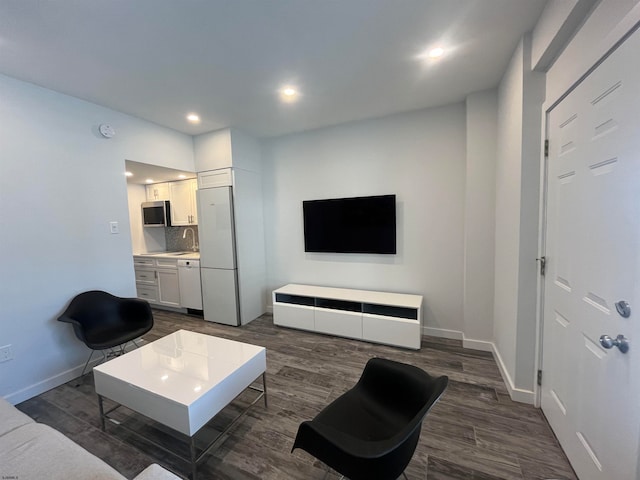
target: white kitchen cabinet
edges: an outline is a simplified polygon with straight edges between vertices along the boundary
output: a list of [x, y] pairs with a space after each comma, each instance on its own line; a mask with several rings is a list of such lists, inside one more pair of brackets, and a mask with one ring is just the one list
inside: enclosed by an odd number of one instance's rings
[[152, 285], [157, 285], [157, 274], [154, 268], [143, 267], [145, 268], [135, 266], [135, 276], [137, 284]]
[[197, 179], [199, 189], [214, 188], [224, 186], [233, 186], [232, 177], [232, 170], [228, 168], [216, 170], [199, 172]]
[[134, 256], [134, 269], [136, 281], [137, 296], [148, 301], [151, 304], [163, 305], [173, 307], [181, 307], [179, 281], [177, 265], [177, 259], [171, 258], [154, 258], [142, 256]]
[[197, 179], [189, 179], [175, 182], [169, 182], [169, 194], [171, 205], [171, 226], [183, 226], [194, 225], [198, 223], [196, 201]]
[[142, 299], [147, 300], [151, 304], [159, 304], [159, 294], [157, 285], [143, 285], [137, 283], [136, 288], [137, 286], [137, 296]]
[[159, 268], [157, 270], [159, 298], [157, 303], [170, 306], [180, 307], [180, 294], [178, 274], [177, 269]]
[[169, 184], [167, 181], [163, 183], [152, 184], [146, 186], [146, 195], [147, 201], [170, 200]]

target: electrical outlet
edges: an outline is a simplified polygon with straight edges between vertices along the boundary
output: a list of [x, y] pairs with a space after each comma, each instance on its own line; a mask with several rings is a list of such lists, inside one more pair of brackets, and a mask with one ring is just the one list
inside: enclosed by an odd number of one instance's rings
[[114, 221], [110, 222], [110, 233], [113, 234], [118, 234], [119, 232], [119, 226], [117, 221]]
[[13, 359], [13, 352], [12, 345], [11, 344], [0, 347], [0, 362], [5, 362]]

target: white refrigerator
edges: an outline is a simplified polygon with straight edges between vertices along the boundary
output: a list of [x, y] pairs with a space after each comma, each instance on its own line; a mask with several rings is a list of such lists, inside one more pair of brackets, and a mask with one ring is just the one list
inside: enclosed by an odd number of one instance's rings
[[197, 192], [198, 206], [198, 223], [200, 246], [200, 260], [204, 318], [209, 321], [236, 326], [240, 324], [237, 260], [236, 256], [236, 245], [232, 187], [231, 186], [200, 189]]

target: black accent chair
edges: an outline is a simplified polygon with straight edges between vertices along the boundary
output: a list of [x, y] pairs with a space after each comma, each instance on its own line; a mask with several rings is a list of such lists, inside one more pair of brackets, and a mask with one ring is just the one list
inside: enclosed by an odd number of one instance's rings
[[357, 384], [322, 410], [313, 420], [303, 422], [300, 426], [292, 449], [301, 448], [339, 473], [351, 480], [394, 480], [403, 474], [415, 451], [419, 439], [423, 419], [448, 386], [448, 376], [434, 378], [418, 367], [380, 358], [372, 358], [368, 362]]
[[57, 320], [63, 322], [72, 324], [76, 337], [92, 350], [81, 374], [83, 376], [95, 351], [102, 351], [103, 361], [112, 356], [116, 356], [123, 353], [127, 343], [133, 341], [152, 329], [154, 322], [151, 307], [147, 301], [135, 298], [121, 298], [103, 291], [94, 290], [82, 293], [73, 298], [68, 307]]

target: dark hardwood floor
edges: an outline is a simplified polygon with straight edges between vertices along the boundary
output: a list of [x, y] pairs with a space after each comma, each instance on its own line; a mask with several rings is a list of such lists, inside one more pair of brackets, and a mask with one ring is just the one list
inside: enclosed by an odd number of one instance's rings
[[[200, 479], [254, 480], [259, 479], [323, 479], [324, 466], [303, 451], [290, 452], [299, 423], [315, 416], [323, 406], [355, 384], [367, 360], [375, 355], [413, 364], [434, 375], [448, 375], [451, 383], [440, 401], [426, 417], [418, 447], [406, 473], [410, 480], [576, 479], [574, 474], [540, 410], [511, 401], [491, 354], [462, 348], [460, 342], [424, 336], [420, 352], [275, 327], [271, 315], [265, 315], [246, 326], [238, 328], [209, 323], [198, 318], [155, 309], [155, 327], [144, 338], [151, 341], [182, 328], [263, 346], [267, 348], [267, 380], [269, 407], [257, 403], [198, 469]], [[151, 463], [157, 462], [183, 476], [189, 473], [188, 464], [109, 423], [105, 432], [100, 431], [97, 398], [93, 389], [93, 379], [90, 373], [82, 378], [79, 387], [76, 380], [19, 404], [18, 408], [35, 419], [57, 429], [111, 465], [130, 479]], [[145, 436], [186, 455], [186, 446], [167, 429], [130, 411], [118, 410], [121, 420]], [[224, 426], [255, 393], [248, 391], [233, 402], [201, 434], [206, 437]], [[332, 473], [328, 478], [334, 480], [340, 477]]]

